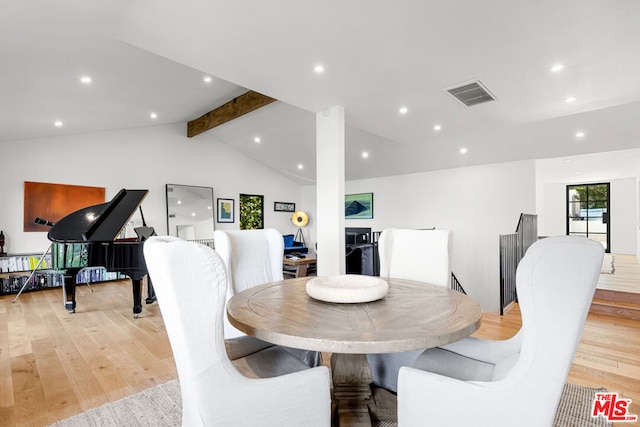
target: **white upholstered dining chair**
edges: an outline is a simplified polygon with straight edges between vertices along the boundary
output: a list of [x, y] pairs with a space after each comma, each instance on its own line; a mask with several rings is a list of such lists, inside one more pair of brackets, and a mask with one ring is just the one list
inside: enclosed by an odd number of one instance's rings
[[[380, 262], [380, 276], [402, 279], [420, 281], [449, 288], [451, 271], [450, 264], [451, 240], [451, 230], [417, 230], [388, 228], [381, 233], [378, 243]], [[374, 384], [396, 393], [398, 372], [400, 366], [411, 366], [423, 350], [406, 352], [379, 354], [368, 354], [367, 358], [371, 369]]]
[[450, 279], [451, 231], [434, 229], [426, 230], [398, 229], [391, 228], [383, 230], [379, 238], [378, 245], [380, 260], [380, 276], [402, 279], [419, 281], [446, 287], [450, 287]]
[[[214, 250], [206, 246], [170, 237], [151, 237], [144, 244], [144, 254], [149, 273], [153, 280], [159, 304], [177, 367], [183, 403], [183, 427], [212, 426], [282, 426], [287, 425], [330, 426], [330, 379], [328, 369], [323, 366], [312, 368], [303, 367], [302, 371], [269, 378], [246, 378], [229, 359], [225, 348], [222, 319], [225, 312], [227, 283], [224, 263]], [[267, 350], [261, 354], [267, 355], [265, 368], [279, 370], [277, 359], [269, 360]]]
[[[281, 234], [275, 229], [262, 229], [258, 230], [214, 230], [214, 246], [216, 251], [222, 259], [226, 267], [227, 279], [227, 301], [235, 294], [260, 284], [276, 281], [283, 280], [283, 266], [284, 240]], [[225, 315], [225, 338], [242, 337], [244, 334], [231, 325]]]
[[584, 325], [600, 272], [604, 251], [602, 244], [581, 237], [561, 236], [539, 240], [530, 247], [517, 268], [516, 287], [522, 318], [522, 328], [512, 339], [500, 341], [485, 340], [472, 337], [438, 348], [426, 350], [411, 367], [400, 368], [398, 384], [398, 418], [400, 427], [423, 426], [428, 419], [430, 425], [464, 426], [551, 426]]
[[[284, 240], [282, 234], [276, 230], [271, 228], [255, 230], [215, 230], [214, 235], [214, 247], [226, 266], [227, 280], [227, 301], [237, 293], [261, 284], [283, 280], [283, 268]], [[273, 345], [246, 335], [232, 326], [225, 315], [224, 320], [228, 354], [232, 360], [266, 348], [273, 347]], [[311, 367], [320, 365], [322, 359], [319, 352], [277, 346], [278, 350], [272, 349], [271, 351], [284, 351]]]

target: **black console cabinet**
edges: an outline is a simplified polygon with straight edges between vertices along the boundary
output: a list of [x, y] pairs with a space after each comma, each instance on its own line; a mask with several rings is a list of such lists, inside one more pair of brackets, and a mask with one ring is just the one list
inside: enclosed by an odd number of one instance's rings
[[376, 245], [372, 240], [372, 235], [371, 228], [355, 227], [351, 228], [345, 228], [345, 236], [346, 274], [358, 274], [374, 276], [379, 275], [378, 266]]

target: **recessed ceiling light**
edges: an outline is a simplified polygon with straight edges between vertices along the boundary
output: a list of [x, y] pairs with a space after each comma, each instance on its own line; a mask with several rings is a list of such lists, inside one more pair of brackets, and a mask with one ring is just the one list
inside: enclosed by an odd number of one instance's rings
[[461, 154], [466, 154], [468, 150], [466, 149], [468, 148], [461, 148], [460, 151]]
[[209, 205], [207, 209], [209, 210], [212, 210], [212, 207], [210, 206]]
[[92, 81], [91, 77], [87, 76], [82, 76], [80, 79], [81, 83], [86, 84], [90, 84]]
[[179, 200], [178, 199], [177, 204], [181, 205], [179, 204], [182, 204], [182, 202], [183, 201]]
[[259, 143], [261, 142], [261, 138], [259, 137], [255, 137], [254, 140], [255, 143]]
[[155, 112], [151, 112], [150, 114], [150, 118], [155, 120], [156, 118], [157, 120], [158, 116]]
[[196, 213], [192, 213], [191, 216], [194, 217], [196, 216]]
[[399, 109], [399, 113], [402, 114], [407, 114], [408, 112], [408, 108], [406, 107], [400, 107]]
[[365, 151], [364, 152], [363, 151], [361, 155], [363, 159], [364, 157], [365, 159], [369, 157], [369, 153]]
[[298, 164], [297, 167], [300, 171], [301, 170], [305, 167], [301, 164]]
[[59, 120], [57, 120], [54, 122], [54, 126], [58, 127], [62, 127], [63, 126], [63, 122]]
[[435, 126], [434, 124], [434, 128], [433, 126], [434, 131], [440, 131], [442, 128], [442, 126], [438, 124], [436, 124]]
[[212, 78], [209, 76], [205, 76], [203, 79], [204, 83], [210, 83], [212, 82]]
[[324, 72], [324, 66], [320, 64], [319, 64], [314, 67], [314, 72], [320, 74]]
[[566, 159], [565, 158], [564, 163], [570, 163], [573, 161], [570, 159]]
[[579, 132], [576, 132], [575, 137], [578, 138], [583, 138], [585, 135], [585, 133], [581, 131], [577, 131]]
[[551, 72], [556, 73], [561, 71], [564, 69], [564, 65], [562, 64], [554, 64], [550, 69]]
[[574, 97], [568, 97], [563, 101], [566, 103], [571, 103], [576, 101], [576, 98]]

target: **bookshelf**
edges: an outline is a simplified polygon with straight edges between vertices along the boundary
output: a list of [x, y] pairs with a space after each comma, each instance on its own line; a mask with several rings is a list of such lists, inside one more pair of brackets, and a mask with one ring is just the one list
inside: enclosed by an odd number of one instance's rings
[[[17, 294], [29, 278], [33, 270], [38, 264], [40, 260], [41, 254], [9, 254], [0, 257], [0, 295]], [[41, 265], [32, 277], [29, 285], [25, 288], [25, 292], [30, 291], [59, 287], [63, 286], [64, 282], [64, 275], [62, 271], [54, 270], [51, 253], [47, 253], [44, 257]], [[76, 276], [76, 284], [102, 282], [106, 281], [117, 280], [125, 278], [123, 274], [116, 272], [109, 272], [103, 267], [86, 267], [79, 270]], [[54, 256], [58, 254], [54, 250]]]
[[[0, 257], [0, 295], [13, 294], [17, 294], [27, 281], [33, 270], [38, 264], [40, 260], [41, 254], [7, 254]], [[47, 254], [44, 258], [40, 267], [35, 273], [25, 291], [29, 291], [48, 288], [59, 287], [63, 285], [63, 277], [61, 273], [52, 270], [51, 255]]]

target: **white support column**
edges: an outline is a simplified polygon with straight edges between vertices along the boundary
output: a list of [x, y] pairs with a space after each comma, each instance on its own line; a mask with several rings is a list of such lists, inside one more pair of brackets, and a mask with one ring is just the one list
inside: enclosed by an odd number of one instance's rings
[[344, 106], [335, 106], [316, 114], [316, 151], [317, 203], [317, 251], [318, 257], [317, 274], [325, 276], [330, 275], [344, 274], [345, 270], [344, 201], [345, 193], [345, 131]]

